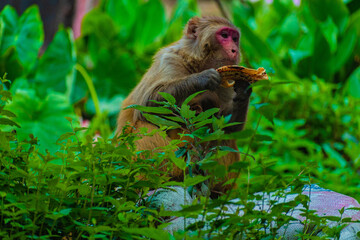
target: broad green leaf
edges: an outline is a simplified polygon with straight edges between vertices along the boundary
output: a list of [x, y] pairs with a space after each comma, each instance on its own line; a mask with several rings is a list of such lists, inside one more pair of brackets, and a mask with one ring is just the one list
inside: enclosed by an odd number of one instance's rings
[[70, 30], [60, 29], [56, 34], [53, 40], [50, 44], [42, 57], [40, 58], [35, 77], [35, 82], [39, 84], [38, 91], [44, 96], [48, 90], [56, 91], [64, 93], [67, 89], [67, 84], [66, 80], [68, 75], [70, 78], [70, 86], [72, 85], [74, 78], [73, 72], [76, 61], [76, 57], [73, 38], [72, 34]]
[[200, 183], [205, 181], [206, 180], [210, 178], [210, 176], [204, 176], [198, 175], [194, 177], [187, 176], [185, 179], [184, 183], [186, 187], [191, 186], [193, 186]]
[[293, 12], [293, 13], [286, 17], [284, 20], [280, 29], [280, 33], [283, 38], [282, 44], [284, 44], [284, 40], [289, 42], [297, 38], [300, 33], [300, 26], [298, 18], [295, 12]]
[[119, 33], [121, 37], [125, 39], [128, 38], [131, 33], [132, 28], [136, 21], [138, 16], [139, 0], [109, 0], [106, 4], [106, 11], [119, 29]]
[[160, 0], [152, 0], [146, 2], [139, 7], [137, 15], [142, 17], [138, 19], [134, 27], [133, 37], [135, 50], [140, 56], [146, 48], [146, 47], [158, 40], [164, 35], [165, 31], [166, 24], [165, 11], [162, 4]]
[[9, 48], [14, 47], [18, 58], [23, 67], [29, 70], [33, 66], [36, 61], [38, 54], [40, 48], [43, 43], [44, 36], [43, 27], [39, 12], [38, 7], [34, 5], [35, 6], [30, 7], [22, 14], [20, 18], [17, 16], [15, 9], [8, 5], [2, 10], [0, 19], [1, 19], [3, 31], [3, 35], [1, 38], [0, 55], [3, 55]]
[[40, 150], [44, 151], [46, 148], [53, 153], [59, 147], [55, 144], [60, 135], [67, 132], [72, 132], [69, 122], [64, 117], [71, 117], [77, 119], [70, 104], [64, 95], [56, 92], [51, 93], [44, 98], [40, 98], [36, 95], [35, 90], [28, 89], [24, 90], [18, 89], [13, 98], [13, 101], [5, 108], [13, 112], [17, 115], [16, 121], [21, 125], [21, 129], [17, 129], [19, 140], [27, 139], [30, 133], [39, 139]]
[[350, 76], [347, 80], [347, 82], [346, 89], [349, 94], [354, 97], [360, 99], [360, 67], [358, 67]]

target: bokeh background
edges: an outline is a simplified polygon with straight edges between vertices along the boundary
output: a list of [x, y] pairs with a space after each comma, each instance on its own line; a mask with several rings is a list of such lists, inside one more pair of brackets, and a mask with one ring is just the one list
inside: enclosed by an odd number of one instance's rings
[[[253, 68], [264, 67], [271, 77], [272, 87], [270, 94], [260, 88], [254, 88], [247, 128], [255, 128], [261, 114], [257, 110], [261, 104], [267, 104], [262, 115], [268, 116], [261, 120], [257, 131], [264, 138], [251, 146], [251, 152], [256, 162], [268, 164], [270, 171], [287, 175], [297, 175], [305, 169], [314, 181], [324, 187], [347, 194], [360, 199], [360, 56], [360, 0], [252, 0], [206, 1], [184, 0], [179, 1], [141, 0], [106, 0], [102, 1], [82, 0], [72, 1], [48, 0], [44, 1], [2, 0], [0, 4], [0, 75], [6, 74], [11, 83], [5, 85], [13, 93], [13, 100], [7, 108], [18, 115], [14, 120], [22, 127], [16, 130], [19, 137], [25, 139], [31, 134], [38, 137], [41, 151], [57, 152], [56, 140], [62, 133], [72, 131], [65, 117], [71, 117], [89, 129], [82, 136], [100, 136], [105, 138], [113, 136], [117, 116], [123, 100], [140, 79], [151, 63], [153, 55], [159, 48], [179, 39], [183, 28], [189, 18], [196, 15], [217, 15], [229, 18], [241, 29], [242, 65]], [[245, 148], [247, 143], [239, 140], [240, 149]]]

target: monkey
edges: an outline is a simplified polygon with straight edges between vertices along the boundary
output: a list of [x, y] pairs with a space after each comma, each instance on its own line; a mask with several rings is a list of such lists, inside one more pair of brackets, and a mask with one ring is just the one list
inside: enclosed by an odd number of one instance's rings
[[[215, 69], [227, 65], [238, 65], [240, 58], [240, 30], [228, 20], [220, 17], [195, 17], [191, 18], [186, 25], [181, 39], [161, 49], [155, 54], [152, 64], [141, 80], [124, 101], [122, 105], [123, 108], [135, 104], [145, 106], [153, 106], [157, 104], [149, 100], [162, 101], [163, 99], [159, 92], [165, 92], [174, 96], [179, 107], [187, 97], [196, 92], [206, 90], [188, 104], [198, 113], [214, 107], [219, 108], [218, 116], [224, 116], [231, 115], [230, 122], [239, 122], [240, 124], [226, 128], [224, 132], [229, 133], [243, 130], [246, 119], [250, 96], [252, 91], [249, 83], [242, 81], [237, 81], [233, 87], [227, 88], [220, 86], [221, 78], [219, 74]], [[142, 116], [140, 111], [130, 108], [121, 111], [118, 117], [116, 134], [120, 134], [127, 123], [132, 127], [125, 130], [135, 132], [144, 127], [150, 131], [158, 127], [149, 122]], [[149, 150], [168, 145], [172, 139], [179, 139], [178, 131], [170, 131], [166, 138], [156, 135], [139, 139], [136, 143], [138, 150]], [[232, 164], [240, 160], [240, 153], [230, 153], [217, 161], [227, 168]], [[179, 179], [183, 178], [183, 172], [175, 166], [170, 174], [173, 179]], [[235, 139], [221, 142], [222, 144], [238, 150]], [[221, 182], [212, 188], [215, 191], [225, 192]], [[235, 177], [236, 173], [229, 172], [225, 180]]]

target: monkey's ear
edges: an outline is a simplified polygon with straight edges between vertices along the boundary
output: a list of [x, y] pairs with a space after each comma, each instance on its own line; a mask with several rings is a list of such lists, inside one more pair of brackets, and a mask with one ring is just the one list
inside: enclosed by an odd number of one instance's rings
[[187, 37], [192, 39], [196, 39], [198, 35], [198, 27], [200, 19], [199, 17], [193, 17], [188, 21], [187, 26], [185, 32], [185, 33]]

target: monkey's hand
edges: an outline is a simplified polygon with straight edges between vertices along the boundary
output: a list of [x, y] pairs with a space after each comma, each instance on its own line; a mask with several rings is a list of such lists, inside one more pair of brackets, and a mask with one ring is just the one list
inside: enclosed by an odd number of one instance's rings
[[207, 69], [197, 74], [197, 82], [201, 90], [213, 90], [220, 86], [221, 81], [221, 77], [219, 73], [214, 69]]
[[248, 100], [252, 92], [251, 84], [249, 82], [240, 80], [242, 81], [235, 81], [234, 89], [236, 93], [236, 95], [234, 99], [234, 101], [243, 101]]

